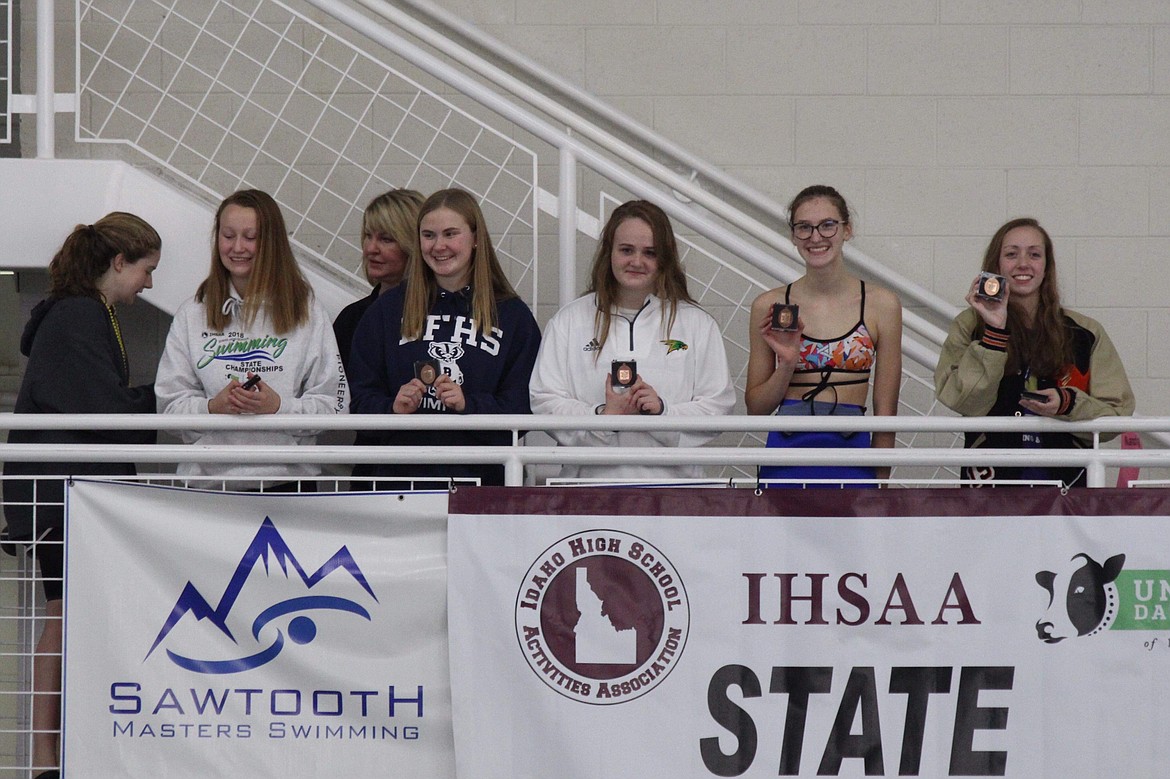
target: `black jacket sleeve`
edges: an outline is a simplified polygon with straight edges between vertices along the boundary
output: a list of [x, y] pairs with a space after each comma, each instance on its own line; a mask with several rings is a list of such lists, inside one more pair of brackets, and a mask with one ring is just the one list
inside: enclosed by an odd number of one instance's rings
[[[153, 413], [155, 409], [153, 384], [129, 388], [121, 351], [106, 310], [100, 302], [83, 298], [70, 298], [59, 301], [42, 321], [33, 341], [17, 411], [28, 413], [110, 414]], [[154, 431], [103, 431], [102, 437], [116, 443], [141, 443], [154, 441]]]

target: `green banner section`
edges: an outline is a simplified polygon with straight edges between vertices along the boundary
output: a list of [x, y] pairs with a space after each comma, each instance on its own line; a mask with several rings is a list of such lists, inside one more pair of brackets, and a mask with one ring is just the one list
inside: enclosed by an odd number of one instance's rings
[[1122, 570], [1115, 582], [1118, 594], [1118, 615], [1111, 627], [1112, 630], [1145, 630], [1170, 631], [1170, 570]]

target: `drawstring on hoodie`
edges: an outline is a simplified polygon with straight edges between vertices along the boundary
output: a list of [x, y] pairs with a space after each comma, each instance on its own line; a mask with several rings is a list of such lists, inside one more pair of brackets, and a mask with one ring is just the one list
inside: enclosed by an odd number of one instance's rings
[[229, 295], [225, 300], [221, 310], [224, 315], [234, 318], [242, 308], [244, 302], [238, 298]]

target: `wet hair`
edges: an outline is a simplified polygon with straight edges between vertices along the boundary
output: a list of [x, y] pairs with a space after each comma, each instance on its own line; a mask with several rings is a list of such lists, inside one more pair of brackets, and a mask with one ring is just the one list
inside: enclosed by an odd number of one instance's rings
[[[410, 189], [393, 189], [375, 197], [366, 207], [363, 214], [362, 236], [381, 233], [388, 235], [398, 244], [406, 258], [406, 267], [418, 255], [417, 214], [425, 198], [421, 193]], [[363, 259], [363, 271], [368, 282], [374, 283], [369, 277], [368, 266]]]
[[[1007, 327], [1010, 332], [1005, 373], [1013, 373], [1028, 368], [1033, 375], [1054, 379], [1062, 368], [1073, 361], [1072, 347], [1060, 302], [1053, 245], [1050, 235], [1033, 217], [1022, 217], [1011, 220], [999, 228], [990, 240], [983, 258], [982, 270], [999, 274], [1001, 254], [1006, 235], [1015, 228], [1028, 227], [1036, 229], [1042, 236], [1045, 253], [1044, 277], [1038, 292], [1038, 302], [1035, 318], [1029, 329], [1023, 309], [1009, 297]], [[977, 337], [982, 337], [984, 328], [981, 320], [976, 332]]]
[[218, 240], [223, 212], [232, 205], [253, 210], [256, 214], [257, 236], [253, 267], [241, 315], [246, 326], [251, 326], [260, 311], [266, 311], [277, 333], [288, 333], [308, 320], [312, 288], [299, 268], [288, 239], [288, 232], [280, 208], [270, 195], [260, 190], [251, 189], [237, 191], [223, 200], [216, 212], [212, 236], [211, 260], [209, 274], [196, 291], [195, 300], [205, 306], [208, 328], [220, 331], [226, 329], [233, 316], [223, 312], [224, 303], [231, 295], [232, 284], [230, 275], [220, 256]]
[[148, 255], [161, 251], [161, 238], [152, 226], [136, 215], [121, 211], [108, 214], [91, 225], [80, 224], [75, 227], [53, 258], [49, 266], [50, 289], [49, 296], [55, 299], [78, 296], [102, 299], [98, 287], [99, 280], [110, 268], [115, 257], [120, 254], [127, 263], [134, 264]]
[[838, 211], [842, 224], [849, 224], [851, 218], [848, 206], [843, 196], [833, 187], [826, 185], [811, 185], [802, 190], [793, 198], [788, 207], [788, 225], [790, 229], [795, 222], [795, 214], [799, 206], [810, 200], [818, 198], [824, 198], [830, 201]]
[[[425, 200], [419, 210], [415, 230], [417, 237], [423, 219], [432, 212], [444, 208], [454, 211], [467, 223], [475, 238], [471, 256], [471, 278], [472, 318], [477, 329], [482, 333], [489, 334], [498, 322], [497, 301], [519, 297], [504, 274], [497, 257], [479, 204], [469, 192], [458, 188], [436, 191]], [[433, 271], [419, 255], [416, 261], [408, 262], [405, 280], [406, 287], [401, 337], [414, 340], [421, 337], [426, 316], [438, 297], [439, 287]]]
[[[663, 336], [668, 338], [675, 319], [679, 302], [684, 301], [694, 304], [695, 300], [690, 296], [675, 237], [669, 218], [659, 206], [644, 200], [634, 200], [623, 203], [614, 210], [603, 228], [591, 270], [590, 283], [587, 293], [596, 293], [595, 336], [602, 348], [606, 343], [620, 287], [612, 271], [612, 256], [617, 228], [628, 219], [640, 219], [651, 228], [657, 259], [657, 274], [655, 295], [660, 298], [668, 309], [668, 316], [664, 320]], [[600, 353], [600, 347], [594, 354], [595, 361]]]

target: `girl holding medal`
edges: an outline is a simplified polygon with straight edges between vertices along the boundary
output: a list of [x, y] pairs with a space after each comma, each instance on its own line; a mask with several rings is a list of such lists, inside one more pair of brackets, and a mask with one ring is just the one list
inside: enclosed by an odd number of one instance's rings
[[[540, 331], [528, 306], [521, 300], [502, 271], [479, 204], [471, 194], [458, 188], [433, 193], [420, 207], [417, 222], [419, 257], [408, 264], [404, 283], [379, 298], [363, 316], [354, 335], [351, 356], [354, 413], [399, 414], [529, 414], [528, 381], [540, 342]], [[379, 443], [398, 446], [447, 445], [452, 446], [511, 445], [511, 431], [408, 431], [382, 432]], [[378, 465], [370, 468], [374, 477], [479, 478], [482, 484], [503, 485], [505, 469], [498, 465], [464, 464]]]
[[[728, 413], [736, 402], [719, 325], [691, 299], [670, 220], [658, 205], [637, 199], [618, 206], [605, 224], [594, 260], [588, 293], [565, 306], [550, 320], [531, 383], [533, 413], [568, 415], [720, 415]], [[699, 446], [715, 437], [713, 432], [551, 431], [550, 435], [561, 444], [583, 446]], [[634, 465], [598, 465], [562, 466], [561, 476], [631, 480], [655, 480], [703, 477], [701, 467], [641, 463]]]
[[[901, 305], [895, 293], [852, 276], [845, 267], [842, 247], [854, 236], [848, 206], [837, 189], [817, 184], [801, 191], [789, 205], [789, 224], [795, 245], [806, 265], [806, 274], [789, 285], [760, 294], [752, 304], [748, 371], [745, 399], [748, 413], [784, 416], [863, 416], [866, 411], [872, 378], [872, 414], [896, 416], [901, 378]], [[841, 433], [812, 431], [787, 433], [771, 432], [767, 440], [768, 448], [844, 448], [893, 447], [894, 433]], [[856, 466], [760, 466], [760, 480], [837, 478], [866, 480], [888, 475], [888, 471]], [[800, 308], [794, 329], [779, 327], [773, 313], [793, 304]]]
[[[257, 190], [240, 190], [222, 201], [215, 216], [209, 273], [192, 298], [183, 303], [174, 316], [158, 371], [157, 389], [159, 413], [248, 415], [255, 414], [314, 414], [345, 413], [349, 400], [346, 378], [329, 317], [296, 263], [281, 210], [270, 194]], [[315, 491], [321, 465], [305, 463], [289, 464], [205, 462], [179, 464], [178, 475], [196, 477], [205, 486], [252, 490]], [[316, 430], [264, 431], [225, 430], [181, 433], [188, 444], [306, 445], [316, 442]]]
[[[969, 307], [953, 320], [935, 371], [936, 392], [941, 403], [964, 416], [1021, 416], [1029, 414], [1078, 421], [1110, 415], [1132, 415], [1136, 401], [1117, 351], [1099, 322], [1061, 306], [1051, 237], [1034, 218], [1017, 218], [999, 228], [986, 248], [981, 273], [972, 283], [966, 298]], [[968, 448], [1082, 448], [1091, 444], [1091, 434], [1031, 433], [966, 433], [965, 444]], [[1067, 486], [1085, 486], [1083, 468], [1050, 468], [1041, 463], [1030, 467], [964, 467], [963, 478], [973, 480], [1060, 480]], [[988, 293], [988, 284], [990, 275], [1004, 278], [1000, 298]]]

